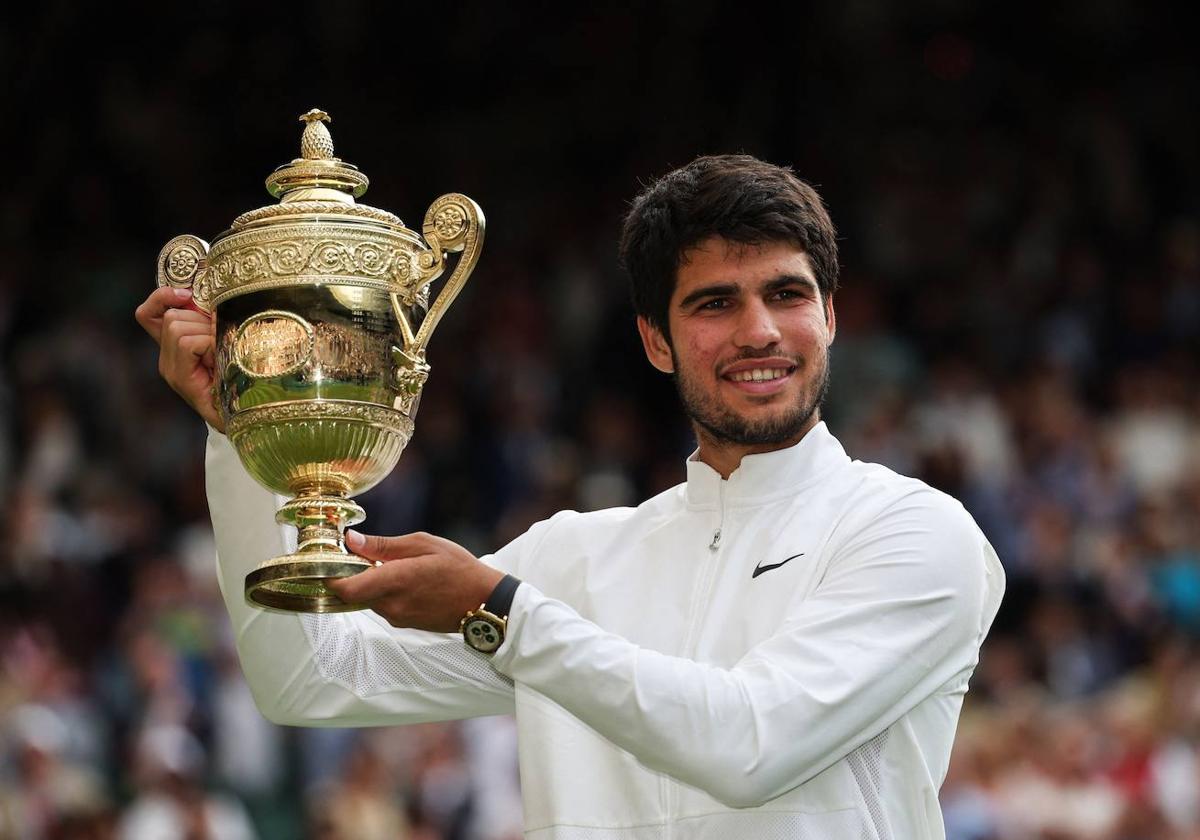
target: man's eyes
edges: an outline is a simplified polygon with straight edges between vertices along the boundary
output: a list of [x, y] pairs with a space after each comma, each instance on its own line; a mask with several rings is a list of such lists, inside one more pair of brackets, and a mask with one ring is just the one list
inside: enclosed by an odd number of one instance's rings
[[[781, 289], [771, 292], [766, 299], [769, 302], [792, 303], [810, 299], [813, 295], [811, 291], [805, 288], [798, 287]], [[699, 303], [695, 307], [696, 311], [721, 311], [734, 306], [736, 301], [732, 298], [726, 297], [718, 297], [709, 299]]]
[[807, 291], [802, 289], [782, 289], [777, 291], [773, 297], [778, 300], [784, 300], [788, 301], [793, 300], [806, 299], [809, 295]]

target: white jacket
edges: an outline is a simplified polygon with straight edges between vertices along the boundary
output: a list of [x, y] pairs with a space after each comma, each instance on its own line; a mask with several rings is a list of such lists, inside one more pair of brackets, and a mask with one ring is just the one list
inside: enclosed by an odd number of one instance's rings
[[521, 578], [503, 645], [491, 659], [466, 648], [459, 636], [394, 629], [375, 613], [291, 616], [260, 612], [243, 601], [243, 576], [261, 561], [291, 549], [295, 532], [272, 524], [279, 500], [248, 478], [223, 435], [210, 434], [207, 481], [222, 584], [244, 670], [263, 714], [280, 723], [342, 726], [392, 724], [515, 712], [527, 835], [538, 840], [682, 840], [686, 838], [890, 838], [910, 840], [944, 837], [937, 793], [945, 774], [963, 695], [1003, 592], [1004, 574], [992, 549], [960, 503], [918, 481], [849, 458], [821, 423], [795, 447], [747, 457], [727, 481], [702, 462], [688, 461], [688, 481], [632, 509], [559, 513], [484, 560]]

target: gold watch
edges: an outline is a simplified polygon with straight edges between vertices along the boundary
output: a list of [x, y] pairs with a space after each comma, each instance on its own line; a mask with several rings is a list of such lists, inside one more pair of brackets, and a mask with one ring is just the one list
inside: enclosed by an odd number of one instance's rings
[[477, 609], [469, 611], [460, 622], [460, 630], [468, 646], [483, 653], [492, 654], [503, 644], [506, 634], [508, 616], [516, 590], [522, 581], [510, 575], [505, 575], [492, 592], [488, 599]]

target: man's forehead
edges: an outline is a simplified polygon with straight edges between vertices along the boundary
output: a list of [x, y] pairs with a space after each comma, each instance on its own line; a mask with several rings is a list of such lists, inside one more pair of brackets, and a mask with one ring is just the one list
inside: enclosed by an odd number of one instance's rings
[[771, 241], [759, 243], [740, 242], [719, 237], [710, 237], [682, 251], [676, 281], [701, 280], [719, 280], [726, 282], [756, 279], [746, 273], [768, 275], [785, 273], [815, 281], [815, 275], [807, 253], [794, 243], [783, 241]]

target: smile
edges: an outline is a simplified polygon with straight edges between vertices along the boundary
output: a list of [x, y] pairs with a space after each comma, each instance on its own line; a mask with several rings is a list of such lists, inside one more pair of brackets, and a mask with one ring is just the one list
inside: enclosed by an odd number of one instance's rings
[[788, 375], [793, 368], [755, 368], [728, 373], [726, 377], [735, 382], [764, 381], [768, 381], [778, 379]]

